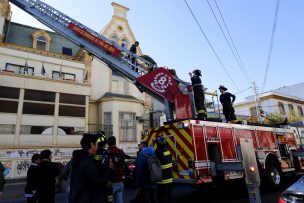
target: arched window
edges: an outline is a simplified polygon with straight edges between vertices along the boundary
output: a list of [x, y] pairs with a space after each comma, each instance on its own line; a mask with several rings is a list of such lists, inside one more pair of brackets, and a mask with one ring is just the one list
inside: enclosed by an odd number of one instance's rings
[[33, 48], [39, 49], [42, 50], [49, 51], [50, 49], [51, 37], [46, 31], [42, 30], [39, 30], [37, 31], [32, 34], [33, 40]]
[[37, 39], [37, 43], [36, 47], [37, 49], [46, 50], [47, 42], [46, 38], [43, 36], [38, 36]]

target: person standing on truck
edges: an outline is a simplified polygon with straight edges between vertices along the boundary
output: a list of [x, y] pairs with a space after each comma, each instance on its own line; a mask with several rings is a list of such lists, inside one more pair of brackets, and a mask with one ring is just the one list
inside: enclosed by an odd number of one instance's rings
[[172, 197], [172, 184], [173, 180], [172, 167], [172, 155], [169, 150], [168, 148], [166, 139], [162, 136], [159, 136], [156, 140], [157, 149], [156, 149], [155, 153], [157, 158], [160, 160], [162, 172], [162, 181], [157, 183], [157, 199], [158, 203], [171, 203], [173, 202]]
[[202, 76], [201, 73], [201, 71], [197, 69], [195, 69], [192, 73], [190, 72], [189, 74], [191, 78], [192, 86], [193, 88], [195, 105], [197, 113], [197, 118], [206, 120], [207, 116], [205, 105], [205, 98], [204, 87], [202, 84], [202, 82], [200, 76]]
[[[133, 44], [132, 44], [129, 50], [131, 52], [135, 54], [137, 54], [137, 47], [139, 46], [139, 42], [137, 41]], [[130, 56], [132, 64], [135, 66], [137, 65], [136, 62], [136, 58], [132, 56]], [[134, 70], [137, 72], [138, 72], [138, 69], [134, 67], [131, 69]]]
[[[227, 123], [228, 122], [235, 120], [236, 120], [235, 112], [233, 107], [233, 103], [234, 103], [236, 96], [228, 92], [225, 92], [228, 90], [225, 86], [221, 85], [220, 84], [219, 89], [221, 93], [220, 97], [220, 101], [223, 107], [223, 113], [225, 117]], [[231, 99], [232, 97], [232, 101]]]

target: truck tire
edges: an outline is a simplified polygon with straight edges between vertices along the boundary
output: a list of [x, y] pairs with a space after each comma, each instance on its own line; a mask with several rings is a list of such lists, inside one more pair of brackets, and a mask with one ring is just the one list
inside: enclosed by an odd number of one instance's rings
[[266, 162], [265, 174], [264, 172], [265, 177], [264, 177], [266, 181], [268, 187], [271, 191], [275, 191], [279, 189], [281, 185], [282, 179], [282, 173], [278, 162], [273, 159], [271, 159]]

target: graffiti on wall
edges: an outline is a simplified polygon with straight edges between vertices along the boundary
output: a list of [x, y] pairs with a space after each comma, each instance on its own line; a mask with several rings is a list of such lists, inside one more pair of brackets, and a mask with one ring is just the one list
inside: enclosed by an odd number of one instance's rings
[[9, 173], [6, 177], [6, 178], [10, 178], [12, 175], [12, 162], [10, 161], [1, 161], [4, 167], [10, 168], [9, 169]]
[[27, 174], [28, 168], [29, 168], [31, 164], [31, 160], [18, 160], [20, 161], [16, 161], [15, 173], [15, 177], [25, 177]]
[[[0, 150], [0, 159], [7, 159], [24, 158], [31, 158], [33, 154], [38, 154], [44, 149], [19, 149], [17, 150]], [[66, 149], [58, 148], [54, 148], [49, 150], [53, 151], [52, 152], [52, 155], [55, 157], [71, 157], [73, 149]]]
[[[0, 159], [2, 163], [10, 169], [9, 174], [5, 177], [8, 178], [17, 178], [26, 177], [27, 171], [31, 164], [31, 158], [33, 154], [39, 154], [43, 149], [4, 149], [0, 150]], [[53, 148], [49, 150], [53, 151], [52, 152], [53, 159], [52, 161], [60, 165], [61, 169], [62, 169], [65, 164], [69, 161], [71, 156], [74, 149], [72, 148]]]

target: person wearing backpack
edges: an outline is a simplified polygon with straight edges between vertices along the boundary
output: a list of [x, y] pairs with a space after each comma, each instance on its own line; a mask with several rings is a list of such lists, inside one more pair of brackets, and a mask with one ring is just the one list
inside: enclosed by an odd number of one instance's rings
[[172, 197], [172, 184], [173, 180], [172, 167], [172, 155], [169, 150], [167, 146], [167, 142], [165, 138], [163, 136], [159, 136], [156, 140], [157, 149], [156, 149], [155, 153], [157, 158], [160, 160], [162, 172], [162, 180], [159, 182], [157, 182], [157, 199], [158, 203], [171, 203], [173, 202]]
[[118, 148], [116, 145], [116, 137], [111, 135], [108, 139], [108, 150], [107, 148], [109, 158], [111, 159], [114, 164], [114, 177], [112, 177], [110, 181], [111, 181], [113, 189], [113, 203], [123, 203], [123, 171], [125, 163], [125, 158], [126, 156], [123, 150]]
[[151, 181], [150, 176], [150, 172], [148, 169], [148, 163], [149, 157], [155, 157], [155, 152], [153, 148], [144, 145], [142, 150], [137, 157], [135, 164], [134, 182], [136, 189], [137, 195], [134, 202], [156, 203], [156, 197], [155, 199], [156, 193], [156, 182]]

